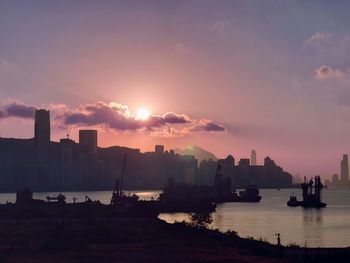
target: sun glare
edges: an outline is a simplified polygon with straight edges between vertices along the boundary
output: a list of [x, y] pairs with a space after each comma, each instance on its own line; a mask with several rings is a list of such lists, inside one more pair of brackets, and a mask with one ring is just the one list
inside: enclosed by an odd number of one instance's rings
[[144, 108], [140, 108], [142, 109], [139, 109], [136, 115], [137, 119], [143, 120], [147, 120], [151, 114], [149, 111]]

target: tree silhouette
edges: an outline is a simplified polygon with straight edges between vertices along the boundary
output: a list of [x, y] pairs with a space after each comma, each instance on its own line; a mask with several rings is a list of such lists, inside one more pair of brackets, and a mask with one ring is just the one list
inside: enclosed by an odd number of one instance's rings
[[205, 213], [197, 212], [193, 214], [192, 214], [190, 219], [191, 221], [191, 223], [190, 224], [195, 227], [208, 227], [213, 221], [211, 214], [212, 213]]

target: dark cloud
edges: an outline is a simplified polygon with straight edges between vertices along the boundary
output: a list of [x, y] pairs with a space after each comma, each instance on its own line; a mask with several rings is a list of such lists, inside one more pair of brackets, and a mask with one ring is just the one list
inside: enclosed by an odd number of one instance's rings
[[[86, 127], [87, 126], [98, 127], [102, 129], [107, 129], [118, 131], [128, 131], [145, 130], [150, 131], [152, 136], [167, 137], [180, 137], [192, 132], [198, 132], [202, 131], [213, 132], [221, 132], [226, 131], [225, 127], [210, 120], [202, 119], [198, 120], [190, 117], [184, 114], [179, 114], [172, 112], [168, 112], [162, 115], [151, 115], [146, 119], [138, 119], [137, 116], [131, 114], [127, 106], [113, 102], [108, 104], [103, 102], [97, 102], [91, 104], [83, 105], [76, 109], [70, 109], [64, 105], [58, 105], [59, 107], [52, 105], [50, 107], [54, 126], [60, 128], [68, 126]], [[35, 114], [35, 107], [26, 105], [18, 102], [12, 102], [6, 104], [0, 105], [0, 119], [11, 117], [15, 117], [29, 119], [33, 119]], [[177, 124], [178, 128], [174, 128]]]
[[221, 126], [223, 125], [218, 124], [213, 121], [209, 120], [200, 120], [199, 123], [190, 128], [191, 131], [199, 131], [216, 132], [221, 132], [226, 131], [225, 127]]
[[12, 102], [0, 106], [0, 118], [2, 119], [11, 117], [15, 117], [29, 119], [33, 119], [34, 117], [35, 112], [36, 108], [35, 107], [26, 105], [22, 103], [16, 102]]
[[163, 126], [167, 124], [183, 124], [190, 123], [191, 119], [185, 115], [181, 115], [171, 112], [161, 115], [152, 115], [146, 120], [137, 119], [135, 116], [131, 115], [127, 107], [127, 106], [115, 103], [108, 104], [101, 102], [87, 105], [75, 110], [66, 112], [62, 115], [56, 117], [59, 119], [66, 125], [80, 125], [89, 126], [100, 125], [117, 130], [136, 130], [144, 128], [147, 129], [151, 129]]
[[149, 128], [155, 127], [159, 127], [168, 124], [184, 124], [189, 123], [192, 121], [191, 120], [188, 116], [181, 114], [183, 115], [179, 115], [175, 113], [171, 112], [167, 113], [164, 113], [166, 114], [160, 116], [154, 115], [150, 116], [150, 118], [146, 122]]

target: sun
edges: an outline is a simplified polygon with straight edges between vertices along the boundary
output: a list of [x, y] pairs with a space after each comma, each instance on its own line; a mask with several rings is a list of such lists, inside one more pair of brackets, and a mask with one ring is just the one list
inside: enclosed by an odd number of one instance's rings
[[151, 113], [146, 109], [145, 108], [141, 108], [137, 111], [136, 118], [142, 120], [146, 120], [150, 117]]

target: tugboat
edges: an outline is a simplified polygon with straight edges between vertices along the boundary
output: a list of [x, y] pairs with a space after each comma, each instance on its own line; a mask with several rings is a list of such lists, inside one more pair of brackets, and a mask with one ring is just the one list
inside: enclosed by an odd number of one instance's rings
[[[301, 185], [302, 190], [303, 194], [303, 201], [298, 201], [296, 197], [295, 196], [291, 196], [289, 202], [288, 200], [287, 205], [292, 207], [301, 206], [305, 208], [322, 208], [326, 207], [326, 203], [321, 202], [321, 191], [323, 187], [320, 176], [315, 176], [314, 180], [313, 182], [313, 178], [308, 182], [306, 181], [306, 177], [304, 177], [304, 181]], [[314, 188], [314, 193], [313, 194], [313, 190]], [[314, 187], [313, 186], [314, 183]]]
[[244, 191], [240, 191], [236, 202], [258, 202], [260, 201], [262, 197], [259, 194], [259, 190], [256, 185], [248, 185]]
[[216, 196], [215, 198], [217, 203], [230, 202], [259, 202], [262, 198], [259, 194], [259, 190], [256, 185], [248, 185], [243, 191], [239, 191], [238, 195], [235, 190], [231, 190], [231, 182], [230, 178], [228, 178], [224, 179], [222, 173], [221, 169], [221, 165], [218, 165], [215, 177], [215, 186], [214, 184]]
[[292, 195], [291, 194], [290, 199], [287, 203], [288, 206], [292, 207], [296, 207], [301, 205], [301, 202], [296, 199], [298, 198], [294, 195]]

